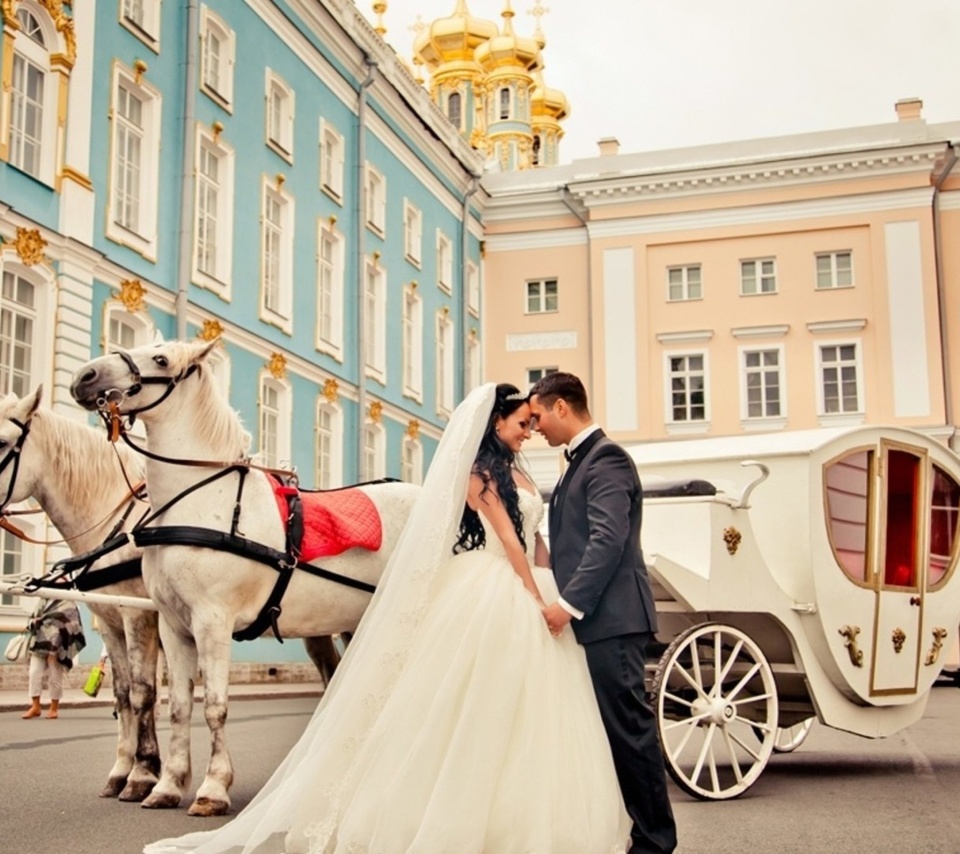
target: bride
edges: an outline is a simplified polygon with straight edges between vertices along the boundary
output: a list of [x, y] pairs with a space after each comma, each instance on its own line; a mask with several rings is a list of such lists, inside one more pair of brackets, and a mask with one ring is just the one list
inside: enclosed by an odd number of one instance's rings
[[419, 498], [380, 585], [335, 676], [304, 733], [261, 792], [234, 820], [218, 829], [150, 844], [144, 854], [603, 854], [623, 853], [630, 829], [583, 653], [569, 630], [552, 637], [540, 610], [559, 596], [538, 529], [543, 513], [542, 499], [515, 459], [530, 431], [530, 406], [516, 386], [487, 384], [473, 391], [455, 411], [438, 447]]

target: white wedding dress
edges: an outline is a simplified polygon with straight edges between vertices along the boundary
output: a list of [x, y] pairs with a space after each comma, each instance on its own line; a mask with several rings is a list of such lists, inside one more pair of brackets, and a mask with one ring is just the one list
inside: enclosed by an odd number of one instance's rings
[[[631, 832], [582, 650], [568, 627], [558, 639], [551, 636], [538, 606], [510, 565], [500, 540], [485, 522], [486, 548], [444, 558], [434, 570], [427, 602], [393, 671], [387, 656], [381, 661], [387, 687], [364, 697], [351, 697], [355, 711], [342, 722], [357, 729], [334, 748], [315, 717], [302, 741], [268, 786], [272, 789], [221, 830], [148, 845], [147, 854], [181, 854], [186, 851], [275, 854], [622, 854]], [[535, 534], [544, 512], [541, 497], [521, 488], [519, 492], [528, 558], [533, 562]], [[534, 577], [546, 602], [559, 596], [550, 569], [534, 567]], [[409, 571], [409, 583], [416, 583], [416, 571]]]

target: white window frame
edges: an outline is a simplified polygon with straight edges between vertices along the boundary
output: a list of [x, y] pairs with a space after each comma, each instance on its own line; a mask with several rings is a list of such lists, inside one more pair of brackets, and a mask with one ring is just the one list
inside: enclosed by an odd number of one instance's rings
[[[525, 284], [524, 295], [524, 315], [555, 313], [559, 310], [559, 279], [555, 276], [541, 279], [527, 280]], [[548, 307], [550, 297], [547, 293], [547, 285], [552, 283], [556, 293], [552, 296], [556, 304], [552, 308]], [[536, 300], [536, 307], [531, 308], [531, 296]]]
[[[740, 411], [741, 425], [746, 429], [770, 429], [785, 426], [787, 417], [787, 398], [786, 391], [787, 373], [785, 363], [785, 351], [783, 344], [742, 346], [738, 348], [740, 399]], [[753, 368], [747, 366], [748, 354], [775, 352], [777, 356], [776, 374], [779, 399], [779, 412], [775, 415], [767, 414], [766, 386], [761, 382], [761, 402], [764, 412], [759, 415], [750, 415], [749, 374], [760, 374], [762, 379], [766, 374], [773, 372], [771, 368], [763, 365]]]
[[533, 367], [525, 369], [527, 388], [531, 387], [544, 376], [558, 371], [560, 367], [551, 365], [552, 366], [543, 366]]
[[[134, 70], [118, 62], [114, 62], [111, 84], [111, 114], [110, 161], [106, 213], [106, 237], [139, 253], [149, 260], [157, 260], [157, 231], [159, 187], [159, 154], [161, 146], [161, 121], [162, 99], [161, 92], [142, 78], [138, 81]], [[126, 124], [119, 114], [118, 95], [121, 85], [142, 103], [142, 127], [139, 175], [137, 190], [137, 226], [134, 231], [118, 221], [118, 171], [121, 167], [118, 133]]]
[[455, 327], [449, 311], [440, 310], [436, 313], [435, 328], [435, 340], [436, 344], [435, 361], [436, 395], [436, 404], [437, 414], [443, 417], [447, 417], [452, 413], [454, 406], [454, 337]]
[[465, 347], [465, 375], [467, 387], [466, 391], [468, 392], [479, 386], [482, 380], [482, 356], [481, 343], [479, 338], [475, 333], [468, 336]]
[[[119, 0], [118, 7], [119, 23], [153, 51], [158, 54], [160, 49], [161, 15], [161, 0]], [[137, 20], [135, 12], [137, 6], [140, 10], [140, 20]]]
[[[777, 266], [775, 256], [744, 259], [740, 260], [740, 296], [760, 296], [778, 293], [777, 272]], [[747, 290], [747, 265], [753, 265], [753, 272], [754, 290]], [[771, 264], [772, 272], [766, 273], [763, 268], [765, 264]], [[768, 280], [772, 281], [772, 287], [766, 289], [763, 283]]]
[[[698, 264], [689, 264], [685, 265], [676, 265], [667, 267], [666, 275], [667, 301], [674, 302], [700, 300], [703, 298], [702, 266]], [[679, 274], [679, 282], [672, 281], [673, 274]], [[696, 282], [691, 281], [693, 271], [696, 271]], [[674, 295], [674, 287], [679, 287], [679, 295]], [[695, 287], [697, 293], [692, 292]]]
[[[262, 182], [260, 220], [260, 289], [259, 316], [264, 322], [277, 327], [288, 334], [292, 333], [293, 270], [294, 200], [291, 195], [264, 178]], [[277, 275], [277, 305], [268, 307], [267, 299], [268, 248], [279, 252], [276, 269], [271, 269], [271, 275]], [[279, 222], [272, 220], [268, 221], [268, 215], [272, 210], [272, 203], [279, 206]], [[274, 245], [273, 234], [278, 234], [278, 242]]]
[[[711, 421], [709, 352], [705, 350], [678, 350], [664, 352], [664, 417], [667, 433], [703, 433], [709, 430]], [[690, 359], [697, 357], [702, 358], [702, 368], [700, 372], [692, 372], [689, 367], [681, 374], [685, 378], [701, 374], [703, 378], [703, 405], [704, 413], [702, 419], [676, 419], [674, 415], [673, 392], [673, 380], [675, 376], [671, 367], [671, 360], [677, 358]], [[688, 385], [684, 392], [686, 396], [685, 406], [688, 412], [693, 405], [690, 399], [692, 393]]]
[[[853, 250], [836, 250], [834, 251], [816, 253], [814, 261], [815, 289], [818, 291], [833, 290], [851, 288], [855, 286], [853, 259]], [[830, 265], [828, 284], [821, 284], [821, 276], [820, 263], [821, 259], [828, 260]], [[841, 269], [839, 262], [840, 256], [846, 256], [849, 262], [846, 270]], [[850, 280], [846, 283], [840, 284], [840, 275], [847, 272]]]
[[[201, 8], [200, 21], [200, 90], [227, 112], [232, 114], [234, 97], [234, 77], [236, 50], [236, 34], [221, 17], [204, 4]], [[216, 58], [210, 57], [209, 48], [211, 38], [216, 38], [219, 43], [220, 51]]]
[[404, 436], [401, 445], [401, 464], [400, 479], [406, 483], [421, 484], [423, 479], [423, 449], [422, 444], [419, 440]]
[[[326, 354], [341, 362], [343, 361], [344, 322], [343, 318], [346, 253], [345, 236], [328, 220], [321, 219], [318, 224], [317, 251], [317, 313], [315, 346], [318, 351]], [[324, 334], [324, 312], [329, 314], [330, 327], [329, 335]], [[332, 248], [330, 258], [325, 257], [324, 248], [325, 241], [329, 243]]]
[[481, 285], [480, 280], [480, 269], [478, 265], [472, 261], [467, 261], [467, 307], [469, 312], [475, 317], [479, 317]]
[[345, 149], [343, 136], [325, 119], [321, 118], [319, 135], [320, 169], [320, 189], [342, 206], [343, 198], [343, 184]]
[[386, 435], [383, 426], [368, 419], [361, 430], [360, 440], [363, 448], [363, 463], [360, 475], [361, 482], [381, 479], [385, 476], [386, 466]]
[[[114, 301], [110, 301], [104, 304], [104, 310], [102, 336], [103, 352], [108, 353], [113, 352], [117, 349], [129, 349], [149, 345], [156, 340], [157, 330], [149, 315], [145, 312], [129, 312], [123, 304]], [[130, 343], [116, 340], [111, 334], [111, 326], [114, 322], [121, 324], [130, 330], [133, 337]]]
[[277, 73], [268, 67], [265, 72], [265, 144], [288, 163], [292, 165], [294, 157], [295, 91]]
[[[343, 411], [339, 405], [331, 402], [321, 395], [318, 399], [316, 413], [314, 462], [315, 466], [315, 486], [319, 489], [335, 489], [343, 485], [343, 440], [344, 436]], [[329, 416], [329, 431], [324, 431], [321, 424], [323, 416]], [[325, 441], [327, 446], [326, 453], [328, 464], [324, 470], [324, 457], [322, 445]]]
[[[208, 128], [198, 123], [195, 146], [195, 191], [194, 206], [192, 280], [195, 284], [213, 292], [228, 302], [232, 295], [233, 226], [234, 216], [236, 158], [234, 149]], [[215, 191], [216, 197], [213, 215], [214, 225], [213, 241], [216, 253], [214, 271], [201, 269], [201, 217], [206, 208], [205, 200]], [[216, 159], [218, 172], [216, 185], [202, 173], [202, 157], [205, 152]]]
[[[514, 94], [512, 90], [509, 86], [500, 86], [497, 91], [497, 96], [495, 106], [497, 121], [506, 121], [511, 119], [514, 114]], [[504, 102], [503, 95], [505, 91], [507, 93], [506, 108], [504, 108]]]
[[386, 179], [383, 174], [368, 162], [365, 167], [365, 217], [367, 228], [382, 237], [385, 237], [386, 223]]
[[409, 287], [404, 290], [402, 316], [402, 371], [403, 395], [422, 403], [423, 383], [423, 308], [422, 301], [415, 288]]
[[[22, 346], [25, 342], [5, 342], [0, 336], [0, 394], [15, 390], [20, 397], [32, 392], [38, 385], [52, 380], [51, 358], [53, 353], [56, 303], [54, 295], [52, 278], [39, 273], [44, 267], [29, 268], [23, 265], [12, 247], [6, 251], [0, 251], [0, 315], [11, 312], [30, 321], [31, 327], [29, 346], [29, 369], [25, 372], [14, 367], [22, 363], [22, 359], [10, 356], [9, 346]], [[3, 286], [7, 275], [20, 279], [34, 289], [34, 306], [28, 307], [3, 297]], [[14, 330], [17, 324], [12, 321], [0, 325], [0, 329]], [[13, 388], [18, 382], [20, 388]]]
[[436, 236], [437, 280], [438, 287], [446, 293], [452, 293], [453, 275], [453, 242], [441, 229], [437, 229]]
[[365, 318], [365, 350], [364, 354], [365, 375], [386, 385], [386, 299], [387, 287], [385, 270], [369, 259], [365, 266], [364, 282]]
[[[3, 144], [8, 162], [17, 169], [49, 186], [55, 186], [61, 136], [57, 121], [60, 95], [60, 75], [51, 68], [51, 55], [61, 52], [60, 43], [48, 11], [39, 4], [30, 0], [21, 0], [17, 7], [17, 12], [23, 11], [34, 18], [44, 42], [42, 46], [21, 29], [14, 31], [12, 40], [13, 54], [9, 68], [11, 88], [3, 92]], [[30, 111], [26, 91], [18, 94], [15, 90], [15, 70], [17, 61], [37, 71], [42, 79], [43, 91], [39, 102], [32, 102], [34, 109]], [[18, 130], [18, 138], [25, 141], [19, 150], [24, 152], [27, 139], [36, 149], [36, 164], [29, 164], [17, 154], [13, 140], [15, 126]], [[26, 120], [38, 107], [40, 111], [40, 120], [32, 130], [39, 138], [30, 137]], [[15, 121], [15, 114], [19, 114], [20, 121]]]
[[[288, 381], [279, 379], [265, 371], [260, 374], [258, 388], [257, 409], [258, 431], [257, 429], [258, 457], [263, 465], [269, 467], [289, 467], [291, 462], [292, 389]], [[276, 416], [276, 452], [272, 458], [264, 448], [265, 432], [265, 419], [269, 415], [264, 401], [266, 389], [276, 392], [277, 406], [271, 410]]]
[[421, 269], [422, 261], [422, 229], [423, 221], [422, 212], [406, 198], [404, 204], [404, 251], [406, 259], [418, 269]]
[[[861, 424], [865, 414], [864, 371], [862, 349], [862, 342], [858, 339], [837, 339], [826, 341], [817, 341], [815, 347], [815, 377], [817, 392], [817, 410], [821, 425], [835, 425], [839, 422], [846, 424]], [[842, 410], [835, 412], [827, 412], [825, 371], [828, 366], [824, 361], [824, 349], [829, 348], [837, 348], [837, 355], [842, 347], [854, 347], [854, 359], [850, 362], [838, 362], [829, 364], [839, 364], [841, 368], [845, 365], [853, 365], [855, 373], [857, 401], [855, 410]], [[841, 387], [840, 392], [841, 406], [843, 397]]]
[[[465, 106], [466, 102], [462, 92], [458, 89], [454, 89], [447, 92], [445, 108], [444, 112], [448, 120], [457, 130], [462, 132], [464, 129]], [[451, 116], [451, 107], [453, 103], [457, 103], [457, 117]]]

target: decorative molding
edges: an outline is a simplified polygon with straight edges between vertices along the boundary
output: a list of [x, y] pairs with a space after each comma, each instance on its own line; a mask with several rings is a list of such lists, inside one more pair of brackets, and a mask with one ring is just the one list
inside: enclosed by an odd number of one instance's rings
[[[73, 19], [64, 13], [63, 7], [72, 5], [62, 0], [37, 0], [38, 3], [48, 11], [56, 29], [62, 36], [66, 52], [64, 58], [68, 67], [72, 67], [76, 60], [76, 39]], [[17, 30], [21, 29], [14, 8], [14, 0], [1, 0], [0, 7], [3, 16], [4, 24], [8, 29]], [[51, 54], [52, 61], [56, 54]]]
[[577, 334], [575, 330], [566, 331], [535, 333], [520, 333], [508, 334], [506, 338], [506, 351], [513, 352], [543, 350], [568, 350], [577, 348]]
[[374, 400], [369, 406], [368, 411], [368, 418], [374, 423], [379, 425], [381, 423], [383, 414], [383, 406], [382, 402], [378, 400]]
[[220, 321], [213, 319], [205, 319], [200, 330], [198, 331], [197, 336], [200, 340], [210, 341], [218, 339], [222, 337], [224, 332], [224, 328]]
[[45, 260], [43, 251], [49, 243], [41, 235], [38, 229], [21, 227], [16, 228], [16, 237], [10, 242], [23, 263], [27, 266], [33, 266]]
[[415, 441], [419, 439], [420, 429], [420, 422], [416, 419], [411, 419], [407, 425], [405, 433], [408, 438]]
[[270, 357], [267, 363], [267, 368], [269, 372], [275, 379], [282, 380], [286, 378], [287, 370], [287, 361], [285, 356], [281, 353], [277, 352], [273, 352]]
[[714, 330], [693, 330], [691, 331], [684, 331], [660, 333], [656, 335], [657, 340], [662, 344], [688, 343], [703, 342], [711, 340], [714, 335]]
[[70, 166], [66, 165], [61, 170], [61, 178], [72, 181], [83, 188], [92, 192], [94, 188], [91, 179], [87, 176]]
[[329, 378], [325, 380], [322, 389], [322, 395], [330, 404], [334, 404], [338, 401], [339, 391], [339, 384], [337, 380], [333, 378]]
[[483, 243], [484, 254], [488, 251], [498, 252], [509, 251], [577, 246], [584, 246], [588, 244], [588, 234], [586, 228], [578, 224], [576, 227], [538, 231], [527, 231], [516, 234], [488, 234]]
[[749, 326], [731, 328], [731, 334], [736, 338], [761, 338], [782, 337], [788, 332], [790, 328], [789, 324]]
[[147, 290], [139, 279], [126, 279], [121, 281], [119, 291], [115, 292], [115, 297], [119, 299], [129, 313], [134, 313], [145, 310], [145, 297]]
[[139, 58], [135, 60], [133, 65], [134, 73], [134, 81], [137, 86], [141, 86], [144, 74], [148, 71], [148, 66], [146, 62]]
[[857, 319], [838, 320], [830, 321], [810, 322], [806, 324], [806, 328], [813, 334], [862, 331], [865, 327], [868, 321], [864, 318]]

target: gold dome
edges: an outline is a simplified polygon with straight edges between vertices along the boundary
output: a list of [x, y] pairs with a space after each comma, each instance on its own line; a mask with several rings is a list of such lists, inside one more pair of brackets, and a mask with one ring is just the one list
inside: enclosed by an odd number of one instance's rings
[[476, 60], [488, 71], [503, 67], [520, 66], [531, 72], [541, 67], [541, 40], [516, 35], [513, 28], [514, 13], [510, 4], [510, 0], [506, 0], [506, 6], [501, 14], [504, 20], [503, 31], [479, 46], [476, 51]]
[[435, 67], [451, 62], [473, 62], [476, 48], [483, 43], [498, 35], [498, 27], [494, 22], [472, 16], [468, 11], [466, 0], [457, 0], [456, 7], [451, 16], [438, 19], [420, 31], [414, 42], [414, 55], [419, 56], [428, 67]]
[[558, 89], [547, 87], [544, 83], [542, 73], [538, 71], [535, 75], [535, 83], [531, 93], [531, 111], [535, 125], [538, 117], [548, 117], [559, 121], [567, 117], [570, 111], [569, 101], [564, 93]]

